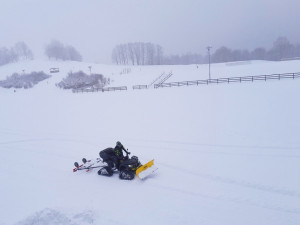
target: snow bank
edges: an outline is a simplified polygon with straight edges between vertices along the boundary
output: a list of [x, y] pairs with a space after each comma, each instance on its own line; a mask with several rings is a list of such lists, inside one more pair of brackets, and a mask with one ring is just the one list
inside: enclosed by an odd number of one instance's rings
[[34, 225], [54, 225], [52, 224], [59, 225], [84, 225], [93, 224], [94, 222], [94, 216], [92, 212], [90, 211], [84, 212], [69, 216], [59, 211], [52, 209], [47, 208], [43, 210], [38, 212], [31, 216], [17, 223], [16, 225], [29, 225], [27, 224]]

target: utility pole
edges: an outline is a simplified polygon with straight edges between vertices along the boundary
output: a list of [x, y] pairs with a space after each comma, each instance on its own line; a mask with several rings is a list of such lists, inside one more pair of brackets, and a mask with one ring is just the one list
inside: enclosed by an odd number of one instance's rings
[[209, 46], [207, 47], [209, 59], [209, 81], [211, 79], [210, 66], [210, 60], [211, 62], [210, 57], [210, 49], [213, 47]]

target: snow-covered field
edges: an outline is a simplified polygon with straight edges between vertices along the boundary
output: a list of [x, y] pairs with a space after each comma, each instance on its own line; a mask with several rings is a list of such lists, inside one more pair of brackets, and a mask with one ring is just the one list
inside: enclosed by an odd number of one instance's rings
[[[169, 81], [207, 79], [208, 65], [170, 66], [121, 66], [68, 62], [29, 61], [0, 67], [0, 81], [15, 72], [47, 71], [53, 67], [59, 67], [61, 71], [29, 90], [0, 89], [0, 159], [0, 225], [55, 224], [143, 225], [164, 224], [253, 225], [300, 225], [300, 119], [300, 79], [276, 81], [142, 90], [132, 90], [131, 85], [149, 84], [163, 73], [174, 73]], [[136, 178], [132, 181], [119, 180], [117, 174], [110, 178], [97, 175], [97, 170], [87, 173], [81, 171], [72, 173], [73, 163], [84, 157], [91, 159], [98, 157], [99, 151], [107, 147], [114, 147], [116, 141], [121, 141], [132, 154], [139, 156], [142, 163], [155, 159], [155, 164], [159, 169], [155, 175], [143, 181]], [[82, 70], [88, 74], [90, 65], [93, 71], [111, 79], [111, 86], [128, 86], [128, 91], [74, 94], [70, 91], [61, 90], [55, 86], [68, 72]], [[300, 72], [300, 61], [273, 62], [254, 61], [242, 63], [212, 64], [212, 78], [292, 72]]]

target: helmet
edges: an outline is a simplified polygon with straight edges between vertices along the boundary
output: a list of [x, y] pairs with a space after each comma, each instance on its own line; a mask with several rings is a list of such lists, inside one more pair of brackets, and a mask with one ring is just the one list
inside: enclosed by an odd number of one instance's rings
[[118, 146], [122, 146], [121, 142], [117, 141], [116, 144]]

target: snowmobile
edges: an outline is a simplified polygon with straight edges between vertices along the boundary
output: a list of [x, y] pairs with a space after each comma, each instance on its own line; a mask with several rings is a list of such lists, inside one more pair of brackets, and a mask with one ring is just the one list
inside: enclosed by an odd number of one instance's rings
[[95, 160], [88, 160], [85, 158], [82, 159], [83, 164], [79, 165], [78, 161], [74, 163], [75, 169], [74, 167], [73, 172], [75, 172], [79, 170], [84, 170], [87, 172], [89, 172], [96, 168], [101, 168], [97, 171], [98, 175], [106, 176], [110, 177], [111, 176], [115, 173], [119, 172], [119, 178], [123, 180], [133, 180], [136, 174], [136, 176], [141, 179], [144, 179], [154, 173], [157, 169], [154, 165], [154, 159], [143, 165], [140, 162], [137, 156], [132, 156], [130, 159], [128, 153], [125, 158], [121, 161], [119, 166], [111, 165], [110, 166], [107, 162], [103, 162], [102, 158], [98, 158]]

